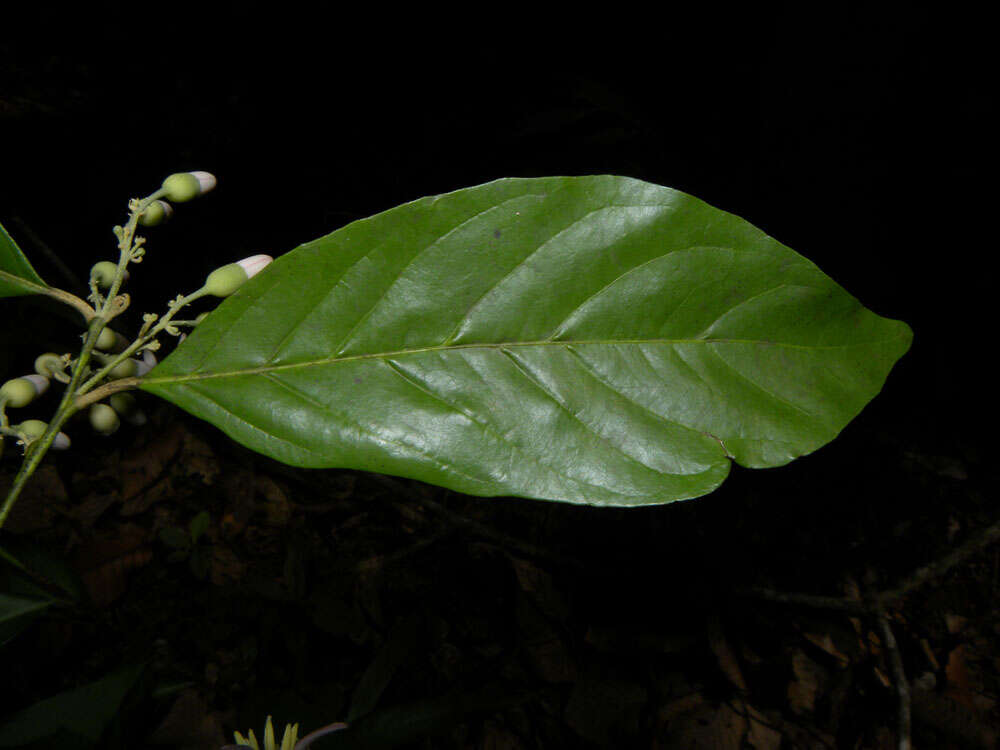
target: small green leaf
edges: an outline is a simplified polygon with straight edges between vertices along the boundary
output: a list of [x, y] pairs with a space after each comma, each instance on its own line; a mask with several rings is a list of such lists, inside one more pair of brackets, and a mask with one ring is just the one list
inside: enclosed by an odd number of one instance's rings
[[676, 190], [622, 177], [592, 176], [504, 180], [419, 200], [353, 223], [282, 256], [226, 300], [144, 381], [142, 387], [213, 423], [239, 442], [278, 460], [298, 466], [352, 468], [410, 477], [478, 496], [512, 495], [598, 505], [630, 506], [663, 503], [705, 495], [723, 483], [732, 461], [753, 468], [781, 466], [832, 441], [880, 390], [890, 370], [911, 344], [909, 326], [874, 314], [805, 258], [741, 219]]
[[0, 557], [27, 575], [57, 587], [67, 594], [73, 601], [80, 601], [84, 595], [84, 586], [78, 574], [66, 561], [43, 547], [26, 539], [6, 538], [0, 550]]
[[197, 543], [198, 539], [208, 530], [210, 523], [210, 514], [206, 511], [201, 511], [189, 522], [189, 531], [192, 544]]
[[0, 298], [4, 297], [43, 293], [48, 288], [46, 284], [35, 271], [20, 249], [1, 224], [0, 227]]
[[42, 612], [53, 604], [53, 600], [23, 597], [0, 593], [0, 646], [4, 645], [26, 629]]
[[40, 701], [6, 719], [0, 727], [0, 747], [16, 747], [45, 738], [63, 729], [80, 736], [93, 743], [99, 739], [106, 725], [115, 715], [123, 699], [143, 670], [142, 664], [124, 668], [100, 680]]

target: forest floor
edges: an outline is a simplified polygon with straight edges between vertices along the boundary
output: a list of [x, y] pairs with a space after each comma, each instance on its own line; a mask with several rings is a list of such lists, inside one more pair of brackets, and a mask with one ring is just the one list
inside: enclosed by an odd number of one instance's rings
[[[252, 726], [259, 735], [265, 718], [300, 723], [301, 734], [337, 720], [351, 725], [312, 747], [529, 749], [596, 748], [894, 748], [908, 731], [916, 748], [995, 748], [1000, 730], [1000, 609], [997, 604], [1000, 545], [984, 546], [955, 565], [911, 576], [997, 524], [997, 465], [971, 446], [954, 445], [947, 456], [889, 435], [862, 417], [830, 445], [779, 470], [734, 470], [725, 485], [710, 497], [665, 506], [614, 509], [503, 498], [472, 498], [417, 482], [350, 471], [292, 469], [246, 451], [213, 429], [164, 405], [152, 405], [152, 424], [53, 455], [17, 506], [2, 540], [6, 548], [66, 559], [86, 592], [73, 606], [52, 607], [2, 648], [4, 715], [132, 664], [144, 664], [142, 696], [127, 699], [102, 746], [215, 750]], [[11, 445], [0, 469], [1, 490], [18, 465]], [[876, 596], [909, 580], [913, 587], [876, 602]], [[53, 584], [36, 570], [37, 585]]]

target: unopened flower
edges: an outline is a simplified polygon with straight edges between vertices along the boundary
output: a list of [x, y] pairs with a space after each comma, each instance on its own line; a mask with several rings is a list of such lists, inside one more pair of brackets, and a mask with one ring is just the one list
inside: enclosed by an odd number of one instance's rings
[[89, 420], [91, 425], [95, 431], [103, 435], [110, 435], [116, 431], [120, 425], [120, 420], [115, 410], [106, 404], [98, 403], [91, 406], [88, 415]]
[[[40, 420], [35, 419], [31, 420], [27, 420], [14, 428], [23, 434], [27, 442], [32, 442], [42, 436], [48, 427], [47, 423]], [[70, 438], [64, 433], [59, 431], [53, 440], [51, 447], [57, 450], [64, 450], [70, 448]]]
[[273, 258], [269, 255], [259, 254], [219, 268], [209, 274], [204, 285], [205, 292], [220, 297], [226, 297], [232, 294], [251, 278], [272, 262]]
[[215, 176], [208, 172], [202, 171], [193, 171], [182, 173], [176, 173], [169, 176], [162, 182], [162, 188], [165, 192], [165, 196], [170, 200], [178, 203], [188, 201], [212, 190], [218, 184]]
[[[118, 266], [114, 263], [110, 261], [102, 261], [97, 263], [91, 268], [90, 277], [100, 288], [106, 288], [110, 287], [116, 275]], [[122, 276], [125, 281], [130, 277], [127, 269]]]
[[101, 331], [95, 344], [97, 348], [103, 351], [120, 352], [124, 350], [128, 345], [128, 341], [125, 337], [109, 328], [105, 327]]
[[12, 407], [19, 408], [28, 405], [36, 398], [47, 390], [49, 386], [49, 379], [43, 375], [32, 374], [10, 380], [0, 386], [0, 400]]
[[162, 200], [155, 200], [147, 206], [139, 218], [139, 224], [146, 226], [155, 226], [163, 223], [170, 219], [173, 213], [173, 210], [170, 204]]

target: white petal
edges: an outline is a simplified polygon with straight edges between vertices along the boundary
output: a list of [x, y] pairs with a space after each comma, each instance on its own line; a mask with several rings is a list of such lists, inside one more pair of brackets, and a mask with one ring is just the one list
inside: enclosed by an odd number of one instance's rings
[[212, 190], [216, 186], [217, 182], [216, 177], [211, 173], [203, 171], [193, 171], [189, 173], [192, 175], [198, 180], [200, 188], [200, 194], [206, 193]]
[[237, 263], [246, 273], [248, 279], [251, 278], [272, 262], [274, 258], [265, 254], [258, 254], [238, 261]]
[[49, 379], [44, 376], [36, 374], [23, 376], [25, 380], [31, 382], [34, 387], [37, 394], [40, 395], [44, 393], [49, 387]]

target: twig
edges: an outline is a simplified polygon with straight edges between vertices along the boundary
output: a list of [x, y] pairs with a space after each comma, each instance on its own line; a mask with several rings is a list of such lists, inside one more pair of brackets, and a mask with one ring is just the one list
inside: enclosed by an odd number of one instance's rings
[[952, 569], [994, 542], [1000, 540], [1000, 520], [987, 528], [977, 536], [970, 539], [941, 558], [916, 570], [900, 583], [896, 588], [881, 592], [876, 598], [883, 606], [903, 597], [911, 591], [933, 580], [940, 578]]
[[893, 634], [886, 614], [883, 610], [876, 618], [897, 695], [897, 745], [900, 750], [911, 750], [911, 710], [910, 689], [896, 640]]
[[762, 587], [751, 587], [737, 592], [738, 594], [746, 596], [784, 604], [794, 604], [812, 608], [842, 611], [862, 615], [871, 614], [871, 607], [860, 601], [845, 598], [786, 592], [779, 591]]
[[939, 559], [917, 569], [905, 578], [894, 588], [878, 592], [865, 601], [859, 601], [842, 597], [834, 597], [779, 591], [762, 587], [754, 587], [738, 590], [736, 594], [780, 603], [800, 605], [815, 608], [849, 612], [855, 614], [878, 616], [888, 607], [912, 591], [934, 580], [941, 578], [951, 570], [996, 541], [1000, 540], [1000, 520]]

